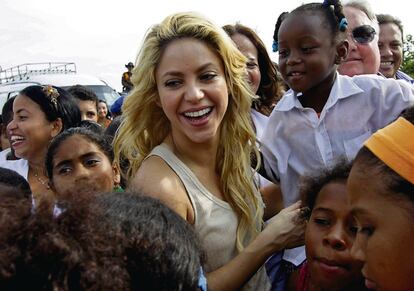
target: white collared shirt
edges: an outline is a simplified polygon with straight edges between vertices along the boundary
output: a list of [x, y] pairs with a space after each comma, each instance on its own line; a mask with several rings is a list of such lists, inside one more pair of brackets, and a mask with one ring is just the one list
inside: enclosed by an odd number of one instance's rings
[[262, 151], [264, 158], [264, 165], [267, 173], [275, 182], [280, 181], [285, 205], [289, 205], [300, 199], [299, 195], [300, 177], [309, 174], [318, 174], [314, 172], [327, 167], [333, 166], [340, 157], [345, 157], [348, 161], [352, 161], [366, 139], [377, 130], [383, 127], [392, 121], [408, 106], [414, 104], [414, 87], [407, 82], [384, 78], [374, 75], [362, 75], [350, 77], [337, 74], [336, 80], [326, 103], [319, 118], [314, 110], [310, 108], [303, 108], [298, 99], [299, 94], [289, 90], [278, 103], [272, 113], [262, 138]]

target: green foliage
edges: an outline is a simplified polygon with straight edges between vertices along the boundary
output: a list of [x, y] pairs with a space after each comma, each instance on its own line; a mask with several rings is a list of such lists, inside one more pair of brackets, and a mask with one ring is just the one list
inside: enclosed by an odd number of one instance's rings
[[409, 34], [408, 34], [405, 41], [404, 40], [403, 57], [404, 55], [403, 62], [401, 68], [402, 71], [414, 78], [414, 40], [413, 35]]

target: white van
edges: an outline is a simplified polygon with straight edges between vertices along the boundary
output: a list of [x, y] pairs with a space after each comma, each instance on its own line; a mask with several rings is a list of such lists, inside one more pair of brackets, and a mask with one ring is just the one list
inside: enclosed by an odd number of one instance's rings
[[105, 82], [96, 77], [90, 75], [78, 74], [76, 71], [76, 65], [73, 63], [30, 63], [28, 64], [24, 64], [0, 71], [0, 111], [6, 101], [10, 98], [17, 95], [19, 91], [28, 86], [35, 85], [53, 85], [65, 89], [77, 84], [85, 86], [95, 92], [99, 99], [107, 100], [106, 101], [110, 107], [120, 95]]

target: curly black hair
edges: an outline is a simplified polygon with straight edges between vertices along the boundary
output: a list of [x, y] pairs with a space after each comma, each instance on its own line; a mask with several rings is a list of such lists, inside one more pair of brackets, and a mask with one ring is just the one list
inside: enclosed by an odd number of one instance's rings
[[347, 162], [345, 158], [340, 158], [334, 166], [330, 168], [325, 168], [318, 171], [316, 175], [311, 175], [303, 178], [302, 186], [300, 190], [300, 194], [302, 199], [302, 205], [310, 209], [309, 216], [310, 217], [310, 213], [313, 209], [319, 193], [325, 184], [335, 181], [342, 181], [346, 182], [350, 172], [352, 164]]
[[[0, 226], [12, 223], [20, 227], [14, 228], [14, 232], [2, 233], [0, 237], [0, 290], [121, 290], [170, 290], [174, 291], [197, 290], [201, 261], [200, 250], [197, 238], [192, 228], [177, 214], [157, 200], [132, 193], [106, 193], [86, 198], [81, 195], [58, 217], [52, 218], [46, 208], [39, 208], [33, 213], [29, 210], [16, 207], [13, 215], [4, 220], [0, 220]], [[17, 221], [18, 213], [26, 215]]]

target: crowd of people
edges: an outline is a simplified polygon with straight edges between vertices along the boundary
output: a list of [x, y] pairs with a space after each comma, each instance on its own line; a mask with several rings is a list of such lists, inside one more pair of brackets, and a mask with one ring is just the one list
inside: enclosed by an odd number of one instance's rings
[[65, 90], [51, 84], [29, 86], [5, 103], [2, 112], [0, 171], [0, 290], [309, 290], [413, 290], [414, 257], [409, 250], [414, 236], [414, 80], [402, 71], [403, 25], [395, 16], [374, 13], [368, 2], [361, 0], [326, 0], [322, 3], [307, 3], [281, 14], [275, 22], [273, 50], [278, 52], [278, 63], [273, 62], [263, 42], [254, 30], [240, 23], [219, 26], [202, 15], [191, 12], [171, 14], [148, 30], [134, 64], [129, 62], [121, 80], [125, 94], [110, 107], [87, 88], [77, 85]]

